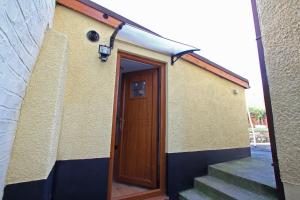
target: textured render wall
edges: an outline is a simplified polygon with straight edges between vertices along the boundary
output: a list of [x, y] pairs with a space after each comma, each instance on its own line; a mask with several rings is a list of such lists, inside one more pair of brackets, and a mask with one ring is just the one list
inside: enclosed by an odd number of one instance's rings
[[[80, 159], [109, 157], [110, 149], [111, 130], [112, 122], [112, 113], [116, 63], [116, 58], [114, 55], [110, 56], [107, 62], [103, 63], [98, 59], [98, 43], [108, 43], [110, 36], [114, 29], [110, 28], [105, 25], [98, 22], [76, 12], [61, 6], [57, 6], [54, 21], [54, 29], [67, 35], [69, 42], [69, 51], [68, 56], [69, 60], [64, 105], [64, 110], [61, 134], [59, 144], [58, 160]], [[90, 30], [97, 30], [100, 34], [100, 42], [92, 43], [86, 37], [86, 33]]]
[[[107, 62], [101, 62], [98, 57], [98, 44], [108, 44], [110, 36], [114, 30], [113, 29], [90, 18], [62, 6], [57, 6], [54, 21], [54, 29], [67, 35], [69, 40], [69, 59], [67, 80], [65, 97], [64, 102], [64, 110], [61, 135], [59, 143], [58, 160], [83, 159], [109, 157], [110, 153], [112, 118], [113, 107], [117, 56], [118, 49], [129, 52], [134, 53], [161, 61], [168, 62], [170, 58], [166, 56], [147, 50], [133, 46], [123, 42], [116, 41], [115, 46]], [[100, 42], [92, 43], [86, 37], [86, 33], [90, 30], [96, 30], [100, 35]]]
[[66, 73], [67, 39], [65, 36], [54, 31], [47, 31], [45, 37], [37, 62], [29, 83], [22, 107], [15, 139], [13, 147], [11, 159], [7, 176], [7, 184], [46, 179], [54, 165], [56, 158], [60, 129], [60, 125], [62, 114], [64, 89]]
[[264, 49], [266, 66], [270, 89], [275, 129], [275, 132], [281, 177], [284, 184], [287, 199], [299, 199], [300, 192], [300, 102], [300, 15], [300, 0], [266, 1], [258, 0], [257, 2]]
[[[187, 62], [180, 60], [173, 66], [169, 66], [168, 95], [168, 153], [222, 149], [248, 147], [249, 145], [248, 127], [245, 100], [244, 88], [230, 82], [201, 69]], [[239, 94], [234, 94], [232, 90], [237, 90]]]
[[43, 39], [44, 31], [51, 20], [54, 12], [55, 2], [54, 0], [34, 0], [30, 1], [22, 0], [1, 0], [0, 3], [0, 114], [0, 198], [2, 198], [3, 188], [7, 169], [10, 157], [10, 154], [21, 106], [25, 93], [26, 88]]
[[[68, 74], [64, 106], [64, 112], [62, 130], [59, 146], [58, 160], [110, 157], [110, 146], [112, 118], [117, 51], [120, 50], [167, 63], [167, 114], [168, 118], [167, 125], [167, 152], [196, 151], [211, 149], [223, 149], [249, 146], [244, 89], [234, 84], [184, 61], [179, 61], [173, 66], [169, 65], [170, 57], [132, 45], [117, 40], [111, 55], [106, 63], [102, 63], [98, 58], [98, 43], [107, 44], [113, 29], [74, 11], [61, 6], [57, 6], [54, 24], [54, 28], [68, 36], [70, 44]], [[90, 30], [96, 30], [100, 35], [100, 42], [94, 43], [89, 42], [85, 35]], [[238, 90], [239, 94], [233, 95], [233, 89]]]

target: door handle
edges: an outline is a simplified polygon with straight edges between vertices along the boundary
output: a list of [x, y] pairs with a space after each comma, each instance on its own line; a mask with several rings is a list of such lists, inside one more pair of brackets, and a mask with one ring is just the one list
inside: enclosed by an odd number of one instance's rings
[[121, 130], [123, 130], [124, 125], [125, 121], [125, 119], [124, 121], [121, 117], [119, 120], [119, 125]]

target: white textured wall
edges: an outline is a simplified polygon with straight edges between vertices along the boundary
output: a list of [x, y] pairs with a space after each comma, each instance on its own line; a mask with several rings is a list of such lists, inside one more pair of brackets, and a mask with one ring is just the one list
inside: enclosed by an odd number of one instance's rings
[[4, 184], [12, 146], [17, 125], [19, 114], [26, 88], [28, 82], [34, 65], [39, 52], [39, 49], [42, 43], [44, 32], [52, 18], [54, 13], [55, 4], [55, 0], [0, 0], [0, 198], [2, 198]]
[[270, 1], [257, 0], [257, 3], [264, 48], [266, 66], [270, 89], [275, 129], [275, 133], [281, 178], [284, 184], [285, 189], [286, 199], [299, 199], [300, 191], [300, 0], [292, 0]]

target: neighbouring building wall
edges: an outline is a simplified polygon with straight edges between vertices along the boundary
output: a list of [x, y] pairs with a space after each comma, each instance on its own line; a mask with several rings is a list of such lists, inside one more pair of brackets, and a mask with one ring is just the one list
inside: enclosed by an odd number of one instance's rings
[[269, 83], [274, 121], [276, 142], [281, 178], [284, 185], [286, 200], [294, 200], [299, 199], [300, 193], [300, 104], [300, 17], [300, 0], [267, 1], [257, 0], [257, 4], [262, 35], [267, 72]]
[[55, 4], [55, 0], [35, 0], [31, 1], [21, 0], [1, 0], [0, 3], [0, 114], [0, 199], [2, 198], [5, 179], [16, 129], [18, 124], [18, 120], [21, 107], [24, 97], [27, 85], [42, 43], [45, 30], [51, 21], [54, 13]]

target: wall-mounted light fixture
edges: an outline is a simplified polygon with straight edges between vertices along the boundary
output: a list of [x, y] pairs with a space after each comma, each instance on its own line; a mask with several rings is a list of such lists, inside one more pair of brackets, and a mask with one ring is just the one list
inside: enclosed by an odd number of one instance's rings
[[240, 92], [236, 89], [233, 89], [233, 94], [236, 95]]
[[99, 45], [99, 49], [98, 51], [100, 60], [103, 62], [107, 61], [108, 58], [111, 53], [111, 47], [104, 45]]
[[123, 25], [125, 24], [123, 23], [121, 23], [115, 30], [111, 36], [110, 39], [110, 44], [109, 46], [105, 45], [99, 45], [98, 54], [99, 52], [99, 57], [102, 62], [106, 62], [108, 58], [111, 53], [112, 48], [113, 50], [115, 38], [119, 30], [121, 30]]

